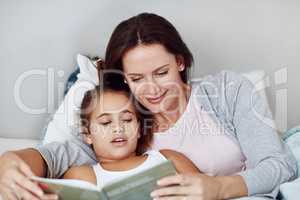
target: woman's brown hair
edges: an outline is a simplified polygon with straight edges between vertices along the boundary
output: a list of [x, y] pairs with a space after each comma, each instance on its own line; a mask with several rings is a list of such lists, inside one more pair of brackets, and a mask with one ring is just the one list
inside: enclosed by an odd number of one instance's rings
[[138, 103], [130, 92], [129, 87], [123, 81], [123, 76], [119, 73], [102, 70], [98, 68], [100, 72], [99, 78], [101, 80], [99, 85], [93, 89], [86, 92], [82, 101], [81, 108], [80, 116], [81, 122], [81, 134], [90, 134], [90, 120], [91, 114], [97, 104], [99, 103], [100, 95], [102, 93], [110, 91], [115, 92], [121, 92], [125, 94], [133, 103], [135, 107], [136, 115], [139, 122], [140, 130], [139, 128], [141, 137], [139, 138], [136, 151], [137, 155], [140, 155], [146, 151], [150, 144], [152, 140], [152, 115], [148, 113], [140, 112], [137, 106], [135, 106], [139, 104]]
[[189, 72], [188, 71], [191, 66], [193, 62], [193, 57], [190, 51], [186, 45], [183, 41], [178, 32], [172, 24], [164, 18], [158, 15], [150, 13], [141, 13], [122, 22], [116, 27], [112, 34], [107, 47], [105, 57], [106, 67], [110, 69], [118, 69], [123, 71], [122, 59], [125, 53], [129, 50], [135, 47], [140, 44], [160, 44], [164, 46], [167, 51], [173, 54], [178, 58], [182, 58], [185, 65], [185, 69], [180, 73], [182, 80], [187, 84]]

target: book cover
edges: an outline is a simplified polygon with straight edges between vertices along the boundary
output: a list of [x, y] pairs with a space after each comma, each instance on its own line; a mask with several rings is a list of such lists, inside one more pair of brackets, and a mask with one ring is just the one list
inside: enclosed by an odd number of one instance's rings
[[89, 183], [85, 181], [65, 179], [52, 179], [36, 177], [31, 178], [38, 182], [46, 193], [54, 193], [58, 194], [60, 200], [127, 200], [151, 200], [150, 193], [155, 189], [157, 180], [163, 177], [176, 174], [176, 170], [171, 161], [167, 161], [158, 165], [129, 177], [120, 180], [110, 184], [102, 188], [99, 188], [93, 184]]

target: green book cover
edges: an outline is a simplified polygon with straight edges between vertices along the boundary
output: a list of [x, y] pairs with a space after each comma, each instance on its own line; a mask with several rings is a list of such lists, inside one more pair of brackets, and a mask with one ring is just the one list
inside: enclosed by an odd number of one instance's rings
[[93, 184], [86, 182], [87, 181], [60, 179], [52, 179], [36, 177], [31, 178], [39, 183], [40, 183], [45, 193], [54, 193], [58, 194], [60, 200], [142, 200], [151, 200], [150, 194], [156, 187], [156, 181], [163, 177], [176, 174], [176, 170], [171, 161], [167, 161], [129, 177], [110, 184], [100, 189]]

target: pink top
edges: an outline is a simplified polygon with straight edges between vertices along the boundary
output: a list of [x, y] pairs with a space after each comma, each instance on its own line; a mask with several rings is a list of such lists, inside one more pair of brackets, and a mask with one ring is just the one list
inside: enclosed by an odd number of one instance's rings
[[167, 149], [171, 149], [182, 153], [186, 156], [198, 167], [200, 171], [208, 175], [230, 175], [241, 171], [245, 169], [245, 161], [246, 159], [242, 152], [238, 143], [234, 138], [229, 136], [224, 129], [212, 119], [206, 111], [202, 110], [198, 100], [192, 90], [192, 92], [187, 106], [185, 111], [175, 124], [165, 132], [158, 132], [154, 134], [153, 145], [150, 147], [154, 150]]

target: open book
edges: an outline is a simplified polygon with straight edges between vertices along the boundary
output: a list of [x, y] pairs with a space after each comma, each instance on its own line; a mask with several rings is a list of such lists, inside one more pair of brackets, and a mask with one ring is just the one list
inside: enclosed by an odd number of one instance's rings
[[156, 182], [161, 178], [167, 176], [176, 174], [176, 170], [171, 161], [167, 161], [137, 174], [117, 181], [110, 184], [100, 189], [95, 185], [85, 181], [66, 179], [53, 179], [34, 177], [31, 179], [38, 182], [46, 193], [54, 193], [58, 194], [60, 200], [142, 200], [151, 200], [150, 194], [157, 186]]

